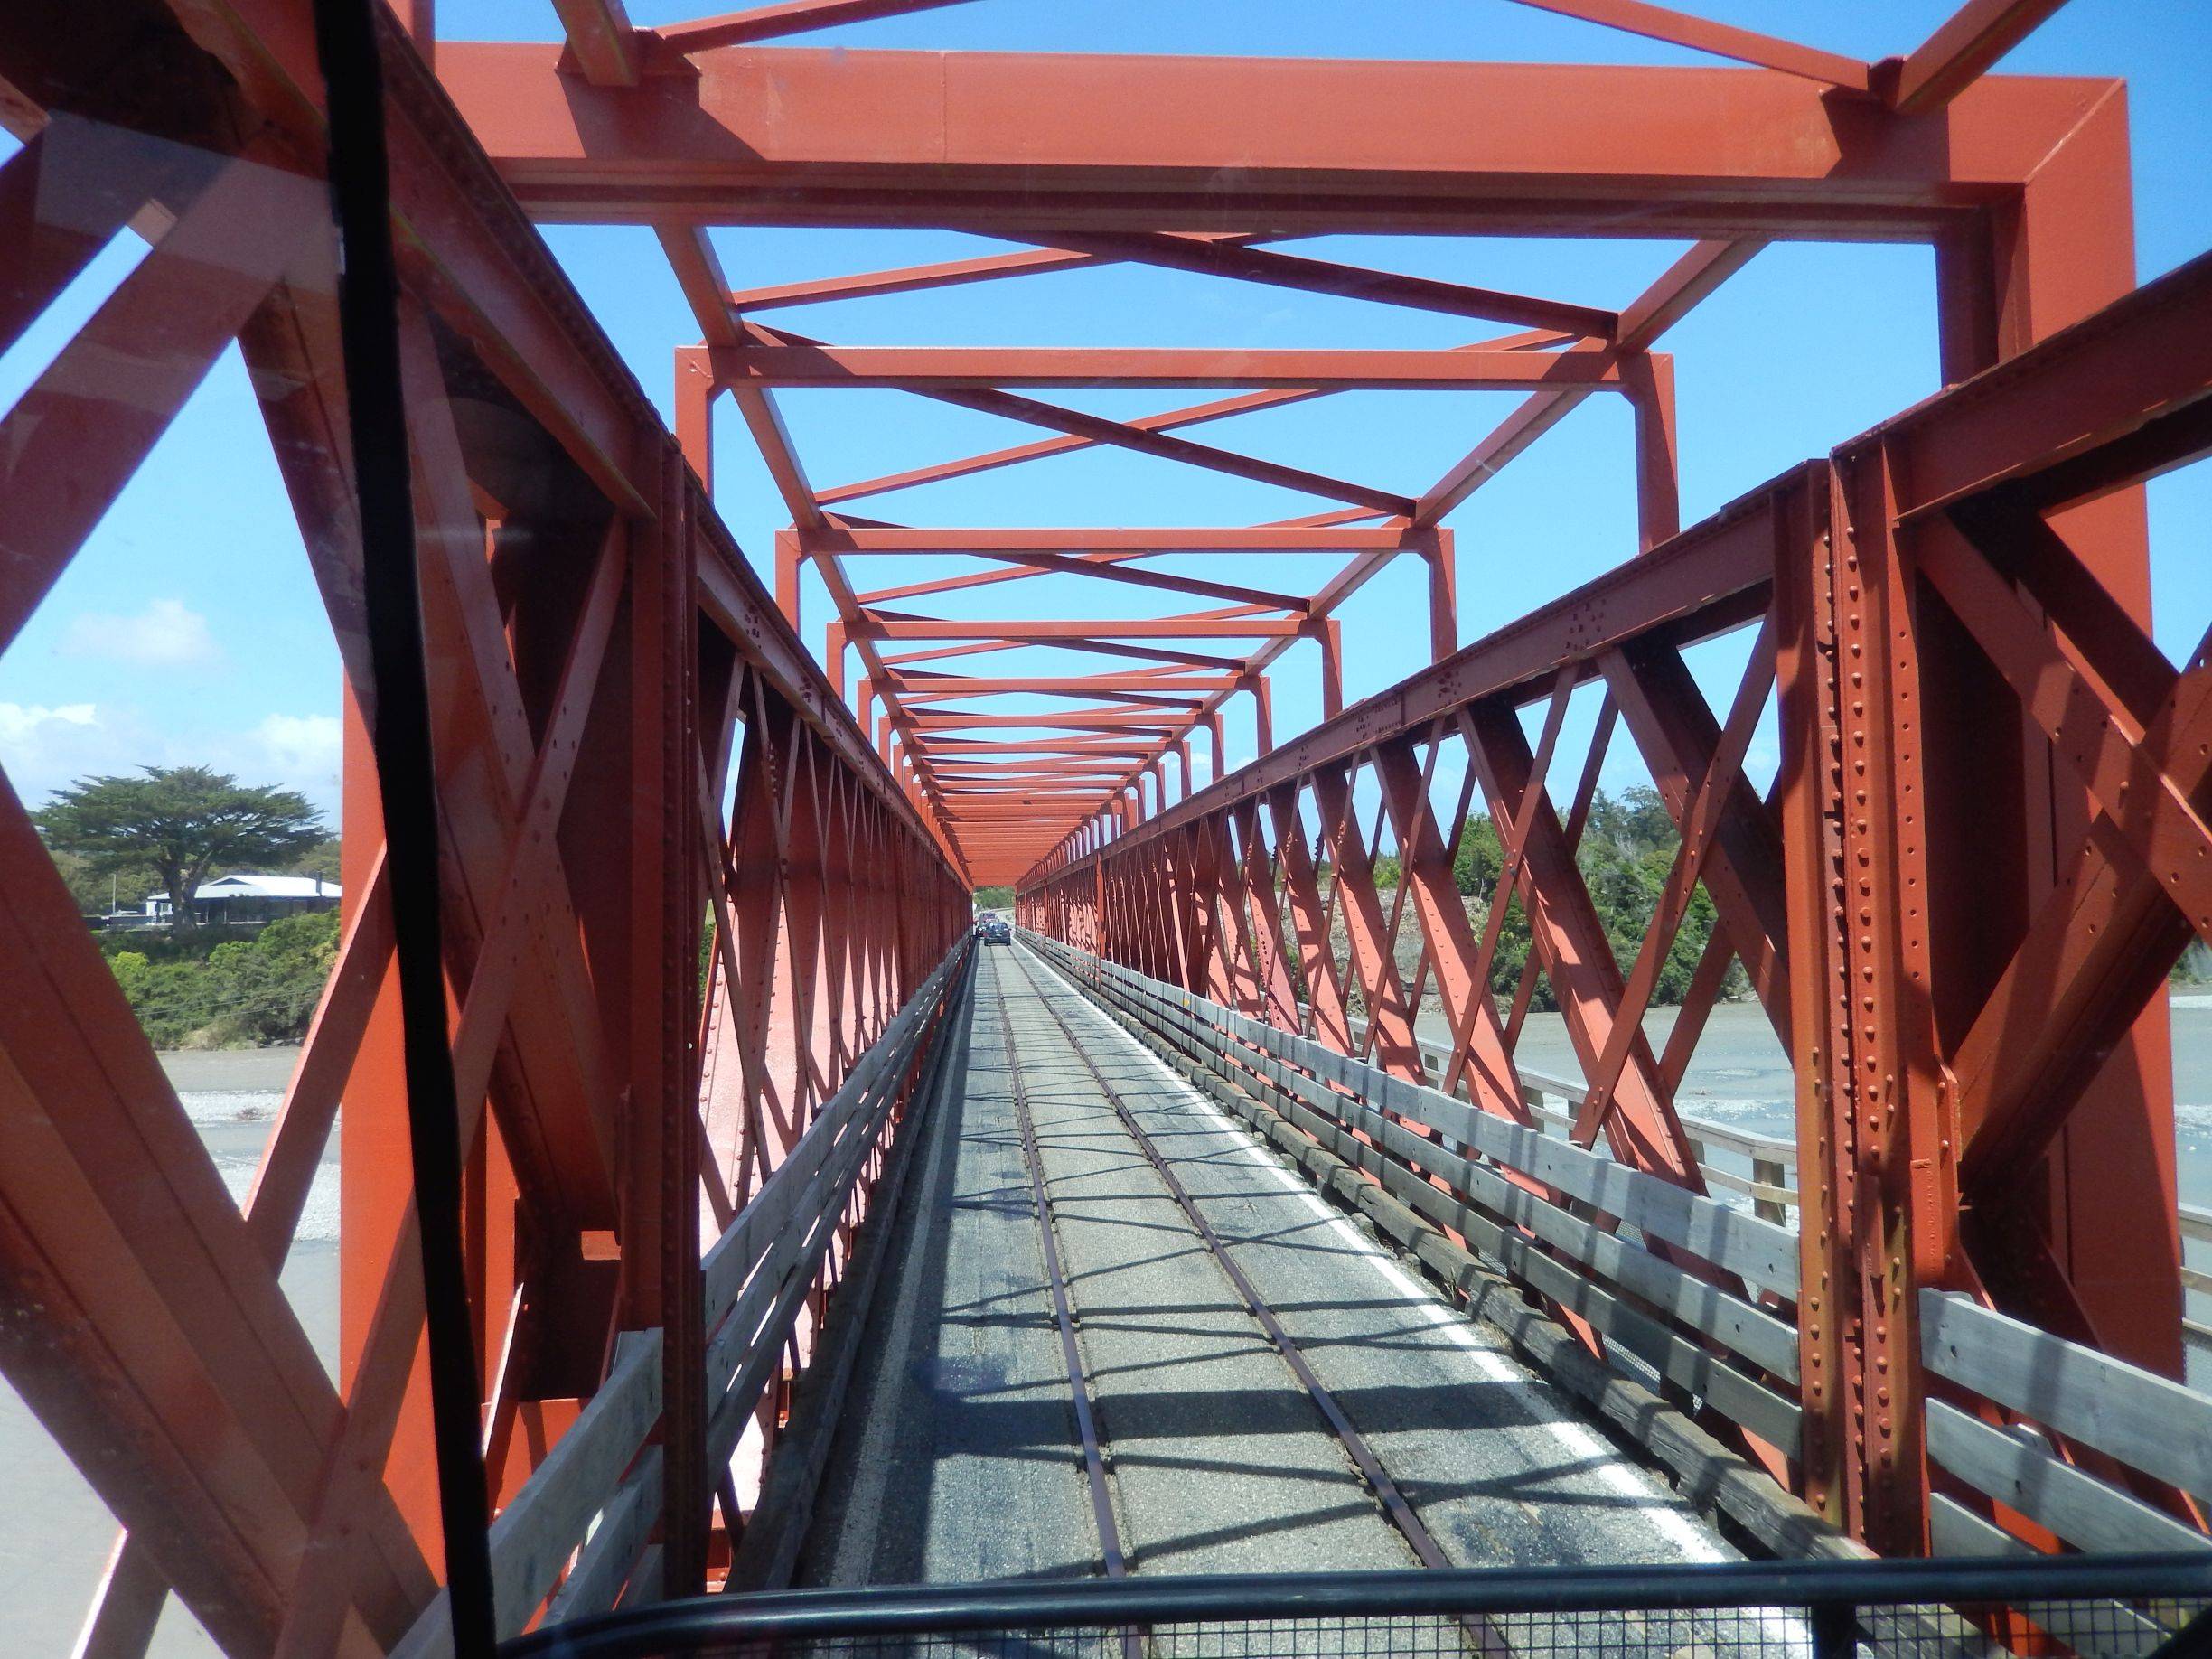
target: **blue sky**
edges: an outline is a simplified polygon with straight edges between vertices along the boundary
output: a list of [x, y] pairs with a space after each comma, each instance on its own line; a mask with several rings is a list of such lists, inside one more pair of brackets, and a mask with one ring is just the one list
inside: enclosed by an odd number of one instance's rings
[[[336, 802], [338, 662], [236, 353], [226, 355], [0, 665], [0, 763], [28, 801], [87, 771], [201, 760]], [[1932, 257], [1924, 248], [1782, 246], [1768, 249], [1664, 342], [1676, 358], [1685, 519], [1693, 519], [1936, 389]], [[1377, 6], [1148, 0], [978, 0], [977, 4], [814, 36], [850, 45], [1660, 62], [1708, 60], [1497, 0]], [[772, 320], [846, 342], [1445, 345], [1492, 331], [1452, 318], [1141, 269], [1111, 267], [784, 313]], [[2202, 164], [2212, 153], [2212, 9], [2192, 0], [2076, 0], [2005, 62], [2007, 71], [2117, 74], [2131, 81], [2140, 276], [2168, 269], [2212, 243]], [[1458, 511], [1462, 639], [1471, 639], [1626, 558], [1635, 546], [1626, 413], [1617, 399], [1591, 399]], [[854, 504], [857, 511], [917, 524], [1239, 524], [1316, 511], [1312, 498], [1101, 450]], [[1411, 492], [1430, 483], [1513, 404], [1500, 394], [1359, 394], [1220, 424], [1197, 436], [1249, 453]], [[1611, 306], [1636, 294], [1682, 249], [1674, 243], [1331, 237], [1296, 246], [1334, 258]], [[1033, 430], [891, 393], [787, 393], [784, 411], [815, 483], [825, 485], [1033, 437]], [[651, 398], [669, 410], [670, 349], [698, 332], [647, 231], [554, 229], [550, 243]], [[749, 286], [967, 255], [1000, 245], [943, 233], [719, 230], [715, 240], [734, 282]], [[2162, 644], [2189, 644], [2212, 610], [2212, 473], [2199, 465], [2152, 488], [2155, 604]], [[1699, 0], [1702, 14], [1870, 59], [1910, 48], [1941, 20], [1953, 0], [1810, 5]], [[1364, 696], [1420, 664], [1424, 640], [1419, 567], [1408, 560], [1345, 607], [1347, 692]], [[5, 408], [138, 257], [127, 235], [0, 365], [0, 408]], [[786, 516], [726, 405], [717, 455], [718, 506], [756, 561]], [[1047, 578], [933, 603], [952, 614], [1065, 614], [1077, 604], [1147, 610], [1133, 590]], [[439, 27], [448, 37], [550, 37], [551, 7], [495, 0], [441, 0]], [[1318, 717], [1309, 645], [1298, 648], [1277, 677], [1279, 736]], [[1103, 414], [1129, 415], [1203, 398], [1159, 392], [1052, 394]], [[1745, 642], [1716, 642], [1697, 663], [1721, 705]], [[872, 563], [870, 585], [970, 567]], [[632, 16], [649, 24], [707, 9], [633, 0]], [[1059, 653], [1028, 650], [998, 659], [1007, 669], [1061, 669]], [[1279, 560], [1260, 584], [1309, 583], [1303, 563]], [[818, 586], [808, 594], [808, 637], [818, 645], [826, 604]], [[1251, 736], [1238, 717], [1228, 758], [1248, 758]], [[1615, 787], [1641, 775], [1625, 757], [1607, 773]], [[1753, 760], [1772, 765], [1770, 734]]]

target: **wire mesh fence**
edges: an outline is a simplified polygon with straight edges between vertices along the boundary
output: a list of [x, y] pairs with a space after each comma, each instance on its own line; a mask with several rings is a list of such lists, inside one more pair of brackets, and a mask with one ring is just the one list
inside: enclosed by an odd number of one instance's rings
[[885, 1588], [694, 1598], [539, 1631], [501, 1648], [507, 1659], [652, 1659], [679, 1654], [735, 1659], [1726, 1659], [1759, 1654], [1823, 1659], [2075, 1654], [2102, 1659], [2212, 1651], [2212, 1555], [1976, 1561], [1749, 1563], [1704, 1568], [1584, 1568], [1540, 1572], [1491, 1570], [1134, 1579], [1052, 1585]]

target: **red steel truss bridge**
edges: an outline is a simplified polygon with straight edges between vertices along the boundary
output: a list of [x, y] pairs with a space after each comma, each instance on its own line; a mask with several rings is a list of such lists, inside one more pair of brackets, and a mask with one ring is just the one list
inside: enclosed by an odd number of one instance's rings
[[[1871, 63], [1635, 0], [1529, 2], [1718, 60], [1707, 68], [823, 49], [787, 38], [949, 0], [795, 0], [649, 29], [613, 0], [553, 0], [535, 43], [440, 38], [428, 0], [34, 0], [0, 11], [0, 349], [13, 348], [118, 237], [145, 249], [0, 415], [0, 649], [14, 640], [221, 354], [240, 352], [345, 671], [344, 926], [334, 965], [250, 1188], [226, 1189], [12, 785], [0, 787], [0, 1369], [114, 1519], [78, 1652], [138, 1655], [179, 1604], [230, 1654], [464, 1652], [715, 1589], [1243, 1570], [1536, 1569], [1549, 1563], [2004, 1557], [2003, 1582], [1739, 1580], [1685, 1625], [1637, 1618], [1654, 1652], [1873, 1642], [1871, 1604], [2021, 1652], [2154, 1652], [2183, 1621], [2190, 1580], [2080, 1573], [2036, 1600], [2029, 1557], [2206, 1551], [2212, 1399], [2185, 1385], [2186, 1206], [2178, 1204], [2169, 974], [2212, 929], [2212, 665], [2152, 642], [2145, 482], [2212, 450], [2212, 257], [2137, 286], [2123, 86], [1991, 72], [2057, 0], [1979, 0]], [[1932, 246], [1942, 390], [1695, 522], [1681, 522], [1671, 329], [1774, 242]], [[1451, 348], [844, 345], [785, 328], [774, 313], [1116, 264], [1465, 318]], [[1452, 513], [1588, 399], [1624, 399], [1636, 528], [1598, 578], [1463, 646]], [[865, 516], [875, 498], [1101, 449], [1298, 492], [1312, 511], [1252, 526], [930, 528]], [[1510, 393], [1512, 412], [1409, 492], [1245, 454], [1239, 417], [1383, 390]], [[1298, 245], [1328, 235], [1636, 239], [1689, 244], [1655, 283], [1604, 308], [1342, 262]], [[1561, 1592], [1328, 1589], [1315, 1604], [1488, 1654], [1597, 1641], [1675, 1591], [1648, 1579]], [[891, 391], [1029, 428], [1026, 442], [827, 486], [811, 476], [777, 407], [792, 389]], [[649, 226], [697, 320], [672, 351], [672, 432], [549, 251], [539, 225]], [[1120, 1587], [1119, 1603], [881, 1601], [847, 1644], [1024, 1626], [1135, 1654], [1178, 1619], [1252, 1617], [1255, 1602]], [[750, 289], [721, 267], [717, 226], [961, 230], [1019, 250]], [[1604, 771], [1647, 773], [1675, 846], [1640, 942], [1617, 947], [1579, 857]], [[1732, 985], [1787, 1062], [1781, 1138], [1701, 1120], [1678, 1097]], [[278, 1280], [333, 1147], [342, 1192], [334, 1375]], [[1411, 558], [1426, 610], [1387, 620], [1402, 680], [1346, 701], [1346, 602]], [[714, 422], [734, 408], [790, 520], [743, 550], [713, 505]], [[1694, 912], [1711, 920], [1672, 1024], [1646, 1021]], [[1279, 730], [1273, 688], [1317, 672], [1318, 724]], [[978, 933], [970, 894], [1012, 886], [1011, 940]], [[1163, 389], [1151, 413], [1104, 415], [1068, 394]], [[1471, 895], [1457, 871], [1480, 823], [1498, 854]], [[1744, 666], [1729, 686], [1692, 667], [1720, 639]]]

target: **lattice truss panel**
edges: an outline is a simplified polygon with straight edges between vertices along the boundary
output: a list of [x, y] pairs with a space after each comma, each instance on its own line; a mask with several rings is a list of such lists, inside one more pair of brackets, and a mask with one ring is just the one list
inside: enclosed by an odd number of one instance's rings
[[[634, 1570], [698, 1579], [715, 1502], [736, 1533], [871, 1190], [884, 1140], [791, 1165], [869, 1054], [869, 1112], [895, 1111], [913, 1085], [970, 903], [937, 835], [896, 787], [752, 575], [660, 424], [395, 29], [388, 31], [397, 224], [405, 251], [401, 329], [433, 704], [454, 1064], [468, 1162], [467, 1237], [503, 1625], [517, 1629], [557, 1588], [567, 1612], [609, 1604]], [[411, 1196], [377, 786], [361, 731], [377, 696], [361, 634], [362, 577], [314, 101], [320, 86], [290, 7], [261, 16], [262, 33], [128, 5], [58, 33], [12, 18], [0, 42], [21, 148], [0, 172], [0, 349], [127, 226], [152, 248], [0, 421], [1, 646], [12, 640], [224, 349], [240, 348], [347, 672], [346, 921], [335, 966], [243, 1205], [230, 1198], [14, 791], [0, 783], [0, 1360], [123, 1526], [86, 1634], [89, 1653], [141, 1653], [171, 1588], [230, 1652], [366, 1652], [437, 1644], [436, 1509], [421, 1360], [425, 1290]], [[277, 1281], [343, 1100], [342, 1364], [334, 1388]], [[798, 1220], [779, 1237], [756, 1206], [773, 1189]]]
[[[884, 1141], [878, 1131], [925, 1083], [975, 884], [1019, 879], [1024, 921], [1164, 981], [1461, 1092], [1515, 1123], [1529, 1118], [1517, 1054], [1540, 985], [1561, 1009], [1588, 1085], [1572, 1133], [1692, 1191], [1705, 1180], [1673, 1105], [1729, 972], [1740, 968], [1795, 1073], [1804, 1227], [1791, 1293], [1678, 1251], [1795, 1337], [1757, 1359], [1677, 1320], [1671, 1338], [1739, 1371], [1788, 1411], [1754, 1429], [1681, 1396], [1827, 1519], [1886, 1549], [1925, 1547], [1948, 1504], [2004, 1537], [2066, 1537], [1953, 1476], [1925, 1430], [1962, 1404], [1987, 1423], [2034, 1422], [2067, 1468], [2109, 1473], [2126, 1457], [1930, 1353], [1922, 1292], [1958, 1294], [2077, 1350], [2171, 1375], [2179, 1367], [2167, 970], [2212, 915], [2202, 652], [2176, 668], [2149, 634], [2142, 479], [2206, 449], [2212, 269], [2189, 267], [2133, 294], [2124, 100], [2114, 83], [1982, 75], [2052, 6], [1975, 0], [1909, 55], [1871, 65], [1625, 0], [1552, 7], [1748, 66], [1710, 70], [824, 52], [761, 42], [934, 0], [803, 0], [658, 31], [632, 28], [616, 0], [558, 0], [562, 41], [432, 42], [426, 4], [385, 20], [394, 220], [435, 714], [454, 1054], [471, 1163], [471, 1259], [501, 1628], [698, 1585], [745, 1545], [763, 1459], [851, 1243]], [[90, 1621], [88, 1651], [136, 1652], [170, 1589], [229, 1650], [435, 1651], [438, 1558], [319, 95], [305, 10], [285, 0], [94, 0], [0, 23], [0, 113], [25, 146], [0, 170], [0, 348], [127, 226], [153, 246], [0, 424], [0, 648], [25, 621], [218, 356], [243, 351], [348, 674], [347, 924], [338, 961], [251, 1195], [230, 1202], [12, 792], [0, 788], [0, 1364], [127, 1528]], [[1954, 389], [1685, 530], [1679, 525], [1668, 329], [1772, 239], [1913, 239], [1936, 249], [1944, 378]], [[792, 306], [1129, 261], [1497, 324], [1457, 351], [846, 348], [759, 321]], [[1590, 396], [1633, 409], [1636, 543], [1611, 575], [1464, 651], [1443, 520]], [[1074, 530], [923, 529], [856, 516], [847, 503], [1098, 446], [1289, 487], [1326, 506], [1274, 525]], [[1414, 494], [1265, 462], [1188, 429], [1344, 391], [1512, 391], [1518, 408]], [[1269, 245], [1346, 231], [1698, 239], [1616, 311], [1356, 267]], [[700, 325], [678, 347], [671, 437], [546, 253], [530, 220], [654, 227]], [[776, 408], [786, 388], [895, 389], [1038, 428], [1036, 442], [818, 490]], [[930, 226], [1001, 235], [1029, 250], [771, 289], [738, 288], [707, 230], [727, 224]], [[1682, 841], [1638, 948], [1617, 957], [1576, 858], [1607, 754], [1634, 751]], [[276, 1279], [342, 1099], [346, 1185], [341, 1386], [333, 1387]], [[1391, 561], [1424, 562], [1429, 667], [1345, 708], [1340, 604]], [[715, 518], [704, 481], [726, 393], [753, 437], [792, 521], [775, 539], [772, 597]], [[1077, 615], [976, 623], [914, 603], [1048, 574], [1170, 595], [1182, 608], [1106, 627]], [[1641, 1024], [1692, 904], [1718, 919], [1666, 1040]], [[1274, 740], [1270, 671], [1310, 640], [1324, 724]], [[1195, 388], [1208, 399], [1110, 420], [1035, 395], [1056, 387]], [[1048, 643], [1111, 661], [1099, 672], [994, 675], [987, 660]], [[956, 553], [981, 574], [866, 586], [876, 559]], [[1309, 591], [1266, 586], [1241, 556], [1336, 556]], [[2155, 1471], [2125, 1476], [2129, 1501], [2196, 1528], [2195, 1501]], [[801, 571], [829, 593], [826, 676], [796, 633]], [[1453, 866], [1478, 815], [1500, 856], [1465, 904]], [[1232, 698], [1254, 709], [1261, 757], [1220, 775]], [[1709, 702], [1690, 654], [1726, 640], [1747, 666]], [[1771, 719], [1783, 757], [1770, 790], [1745, 777], [1752, 732]], [[1525, 931], [1525, 967], [1494, 993], [1505, 934]], [[1419, 1012], [1440, 1013], [1448, 1040], [1425, 1060]], [[1216, 775], [1202, 791], [1190, 742], [1205, 734]]]
[[[2130, 483], [2205, 451], [2207, 353], [2198, 345], [2212, 265], [2200, 260], [2039, 348], [1767, 487], [1621, 569], [1404, 682], [1100, 848], [1064, 849], [1022, 890], [1022, 919], [1045, 933], [1527, 1125], [1535, 1096], [1515, 1059], [1534, 987], [1548, 981], [1584, 1079], [1570, 1137], [1697, 1193], [1707, 1179], [1673, 1103], [1729, 971], [1738, 965], [1797, 1075], [1801, 1289], [1759, 1299], [1798, 1328], [1797, 1354], [1749, 1372], [1797, 1403], [1775, 1437], [1700, 1385], [1708, 1412], [1804, 1495], [1863, 1534], [1913, 1545], [1929, 1522], [1929, 1472], [1917, 1453], [1917, 1296], [1954, 1289], [2071, 1344], [2179, 1374], [2177, 1241], [2170, 1224], [2086, 1228], [2061, 1204], [2128, 1204], [2170, 1168], [2164, 989], [2170, 970], [2212, 919], [2195, 896], [2212, 848], [2189, 724], [2210, 679], [2201, 642], [2176, 668], [2083, 555], [2132, 504]], [[1577, 853], [1603, 757], [1626, 736], [1648, 771], [1680, 837], [1647, 931], [1626, 961], [1610, 943]], [[2000, 902], [1973, 886], [1995, 852], [1991, 790], [2044, 799], [2057, 825], [2046, 885], [2013, 904], [2016, 926], [1982, 961], [1943, 943], [1952, 905]], [[2054, 764], [2049, 776], [1987, 777], [1992, 726], [1928, 692], [1971, 678]], [[1645, 1036], [1654, 988], [1701, 890], [1716, 919], [1664, 1044]], [[1725, 635], [1749, 646], [1734, 695], [1716, 708], [1691, 674], [1684, 651]], [[1499, 856], [1469, 904], [1454, 876], [1461, 844], [1477, 816], [1495, 826]], [[1781, 764], [1764, 793], [1745, 778], [1746, 749], [1763, 716], [1778, 723]], [[1593, 735], [1579, 764], [1557, 746], [1574, 689], [1597, 698]], [[2134, 1474], [2129, 1488], [2193, 1523], [2194, 1499]], [[1530, 948], [1517, 979], [1499, 978], [1500, 939], [1521, 924]], [[1740, 1368], [1748, 1351], [1692, 1317], [1686, 1324]], [[2146, 370], [2120, 388], [2094, 382], [2125, 363]], [[1415, 1012], [1439, 1017], [1448, 1036], [1425, 1043]], [[2080, 1461], [2103, 1474], [2118, 1466], [2087, 1444]]]

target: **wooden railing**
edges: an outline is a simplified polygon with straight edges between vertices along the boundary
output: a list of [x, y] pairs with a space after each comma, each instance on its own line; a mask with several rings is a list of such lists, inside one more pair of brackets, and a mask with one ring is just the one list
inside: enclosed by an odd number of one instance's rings
[[[1778, 1224], [1793, 1225], [1800, 1201], [1796, 1183], [1797, 1149], [1792, 1140], [1740, 1129], [1685, 1112], [1678, 1115], [1708, 1186], [1749, 1197], [1755, 1214]], [[1548, 1133], [1567, 1136], [1587, 1092], [1581, 1083], [1522, 1067], [1519, 1073], [1529, 1109]], [[2212, 1299], [2212, 1266], [2192, 1265], [2186, 1258], [2190, 1244], [2203, 1246], [2206, 1258], [2212, 1259], [2212, 1208], [2183, 1202], [2177, 1206], [2184, 1256], [2179, 1273], [2185, 1291]], [[2212, 1320], [2197, 1318], [2185, 1311], [2182, 1320], [2185, 1340], [2191, 1350], [2212, 1353]], [[1423, 1038], [1418, 1044], [1432, 1081], [1447, 1072], [1450, 1057], [1448, 1046]], [[1364, 1020], [1351, 1022], [1355, 1037], [1364, 1039]], [[1715, 1161], [1716, 1152], [1735, 1161], [1735, 1167]], [[1788, 1102], [1777, 1102], [1777, 1111], [1789, 1111]], [[1467, 1099], [1465, 1083], [1456, 1092]]]
[[[862, 1173], [899, 1099], [926, 1099], [938, 1082], [943, 1016], [960, 994], [970, 950], [965, 940], [952, 949], [859, 1060], [782, 1163], [728, 1224], [703, 1261], [709, 1456], [716, 1468], [726, 1467], [745, 1427], [779, 1371], [792, 1331], [839, 1227], [853, 1223]], [[548, 1623], [606, 1611], [638, 1570], [661, 1508], [661, 1448], [645, 1444], [662, 1413], [661, 1331], [623, 1333], [608, 1375], [574, 1423], [492, 1524], [490, 1536], [497, 1632], [502, 1639], [520, 1632], [550, 1592]], [[433, 1659], [452, 1653], [452, 1631], [443, 1590], [394, 1651], [397, 1659]]]
[[[1717, 1183], [1753, 1197], [1758, 1214], [1686, 1191], [1562, 1139], [1579, 1098], [1578, 1083], [1523, 1072], [1534, 1129], [1204, 998], [1032, 933], [1025, 940], [1198, 1087], [1254, 1120], [1277, 1116], [1434, 1225], [1459, 1235], [1485, 1266], [1554, 1303], [1600, 1336], [1617, 1366], [1625, 1355], [1787, 1453], [1798, 1437], [1795, 1237], [1779, 1219], [1797, 1195], [1784, 1184], [1794, 1149], [1776, 1139], [1683, 1120], [1703, 1147], [1755, 1161], [1757, 1178]], [[1923, 1364], [1945, 1387], [1924, 1405], [1927, 1457], [1954, 1480], [2038, 1523], [2067, 1546], [2094, 1552], [2212, 1550], [2189, 1504], [2212, 1497], [2212, 1396], [1953, 1296], [1927, 1290], [1921, 1298]], [[2030, 1547], [1956, 1497], [1932, 1495], [1929, 1547], [1936, 1554], [2027, 1555]], [[2171, 1634], [2152, 1610], [2110, 1604], [2078, 1610], [2119, 1653], [2149, 1653]], [[2184, 1239], [2212, 1242], [2212, 1211], [2184, 1206]], [[2212, 1274], [2187, 1269], [2189, 1289], [2212, 1290]]]
[[[1790, 1229], [1447, 1095], [1202, 998], [1027, 933], [1024, 938], [1202, 1087], [1214, 1083], [1228, 1104], [1256, 1101], [1433, 1226], [1463, 1239], [1482, 1264], [1548, 1299], [1602, 1337], [1608, 1354], [1738, 1423], [1786, 1457], [1796, 1454], [1800, 1430], [1798, 1338], [1789, 1309], [1798, 1292], [1797, 1245]], [[1610, 1216], [1633, 1233], [1600, 1224]]]
[[[1924, 1407], [1927, 1457], [1952, 1477], [2046, 1529], [2064, 1545], [2088, 1554], [2212, 1551], [2212, 1542], [2187, 1514], [2189, 1500], [2212, 1496], [2212, 1396], [1988, 1309], [1964, 1295], [1921, 1292], [1921, 1349], [1925, 1366], [1964, 1395], [1978, 1396], [1989, 1405], [1975, 1411], [1934, 1397]], [[2012, 1556], [2034, 1553], [2026, 1543], [1941, 1490], [1930, 1495], [1930, 1551], [1938, 1555]], [[2173, 1635], [2159, 1607], [2105, 1603], [2075, 1612], [2098, 1639], [2083, 1652], [2149, 1654]], [[2142, 1476], [2171, 1495], [2166, 1507], [2149, 1502], [2129, 1487]]]
[[[1685, 1113], [1678, 1115], [1692, 1152], [1709, 1185], [1751, 1198], [1755, 1214], [1778, 1224], [1788, 1224], [1800, 1201], [1795, 1181], [1797, 1151], [1792, 1140], [1747, 1131]], [[1588, 1092], [1581, 1083], [1522, 1067], [1518, 1073], [1527, 1104], [1546, 1132], [1567, 1135]], [[1451, 1054], [1448, 1045], [1419, 1037], [1418, 1045], [1431, 1083], [1448, 1073]], [[1745, 1169], [1715, 1163], [1715, 1152], [1743, 1161]], [[1351, 1023], [1355, 1038], [1365, 1039], [1365, 1022], [1355, 1017]], [[2212, 1241], [2212, 1212], [2200, 1212], [2206, 1225], [2205, 1238]], [[1465, 1081], [1453, 1092], [1468, 1099]], [[2212, 1276], [2206, 1276], [2205, 1289], [2212, 1289]]]

